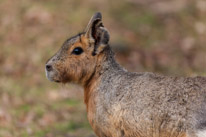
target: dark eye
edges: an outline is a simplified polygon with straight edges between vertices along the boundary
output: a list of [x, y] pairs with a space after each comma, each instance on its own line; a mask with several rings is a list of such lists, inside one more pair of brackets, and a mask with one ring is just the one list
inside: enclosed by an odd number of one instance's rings
[[79, 47], [75, 48], [72, 52], [72, 54], [79, 55], [83, 52], [83, 49]]

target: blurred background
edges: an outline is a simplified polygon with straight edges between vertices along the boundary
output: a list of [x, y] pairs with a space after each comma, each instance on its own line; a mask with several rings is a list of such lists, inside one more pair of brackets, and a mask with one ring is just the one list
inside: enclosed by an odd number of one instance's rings
[[110, 43], [116, 54], [116, 58], [120, 64], [131, 71], [151, 71], [165, 75], [180, 76], [193, 76], [200, 75], [205, 76], [206, 72], [206, 4], [206, 0], [117, 0], [44, 0], [0, 0], [0, 137], [95, 137], [87, 120], [85, 107], [83, 101], [83, 93], [82, 88], [72, 84], [63, 85], [50, 82], [46, 79], [44, 69], [45, 63], [61, 46], [64, 41], [71, 36], [83, 31], [92, 15], [97, 11], [102, 12], [104, 25], [110, 30], [111, 39]]

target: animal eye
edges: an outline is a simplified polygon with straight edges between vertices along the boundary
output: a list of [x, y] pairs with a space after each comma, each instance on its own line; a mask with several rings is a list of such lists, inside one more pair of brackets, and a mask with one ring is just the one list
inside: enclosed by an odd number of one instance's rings
[[72, 54], [79, 55], [83, 52], [83, 49], [79, 47], [75, 48], [72, 52]]

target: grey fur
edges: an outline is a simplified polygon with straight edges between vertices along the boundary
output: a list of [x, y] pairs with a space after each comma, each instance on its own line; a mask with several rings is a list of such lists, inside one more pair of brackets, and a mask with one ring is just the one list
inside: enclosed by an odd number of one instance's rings
[[96, 116], [95, 120], [100, 127], [102, 134], [107, 130], [112, 128], [111, 119], [118, 119], [116, 124], [119, 125], [119, 129], [113, 129], [113, 133], [112, 137], [121, 137], [120, 132], [130, 130], [125, 137], [162, 137], [166, 135], [162, 133], [164, 130], [171, 131], [167, 136], [176, 137], [178, 134], [186, 132], [188, 137], [195, 137], [195, 133], [206, 128], [205, 122], [206, 120], [206, 111], [205, 107], [206, 99], [206, 77], [190, 77], [186, 78], [182, 77], [169, 77], [147, 72], [135, 72], [137, 73], [129, 72], [124, 69], [115, 62], [113, 55], [109, 55], [106, 61], [102, 65], [102, 74], [100, 78], [100, 84], [94, 89], [99, 98], [96, 100], [97, 106]]

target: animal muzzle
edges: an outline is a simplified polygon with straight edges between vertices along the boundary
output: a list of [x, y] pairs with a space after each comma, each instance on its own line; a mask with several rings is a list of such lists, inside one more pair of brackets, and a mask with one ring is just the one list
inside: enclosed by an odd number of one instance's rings
[[55, 69], [53, 65], [50, 64], [46, 64], [45, 66], [45, 70], [47, 79], [53, 82], [60, 82], [60, 80], [58, 78], [58, 73]]

